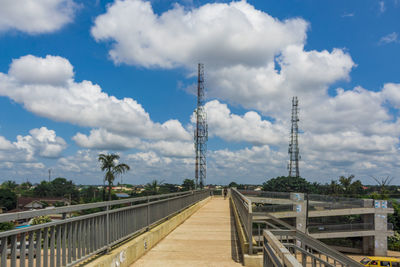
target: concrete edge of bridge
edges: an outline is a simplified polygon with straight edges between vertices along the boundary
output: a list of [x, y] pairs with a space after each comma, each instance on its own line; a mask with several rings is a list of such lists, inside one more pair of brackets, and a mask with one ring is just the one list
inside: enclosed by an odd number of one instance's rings
[[107, 254], [101, 256], [90, 262], [84, 265], [88, 267], [128, 267], [144, 255], [159, 242], [181, 224], [197, 211], [209, 201], [212, 197], [207, 197], [207, 198], [191, 206], [165, 221], [146, 232], [138, 236], [118, 247], [112, 250]]

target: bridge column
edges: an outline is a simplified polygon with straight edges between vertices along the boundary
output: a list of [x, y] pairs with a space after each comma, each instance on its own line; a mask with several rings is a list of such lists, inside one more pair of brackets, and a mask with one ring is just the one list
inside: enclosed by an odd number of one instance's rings
[[305, 233], [306, 229], [306, 219], [307, 207], [306, 202], [304, 198], [304, 194], [302, 193], [290, 193], [290, 198], [293, 202], [294, 208], [295, 213], [296, 211], [296, 229], [301, 231]]
[[[372, 236], [365, 236], [363, 237], [362, 238], [362, 253], [365, 255], [374, 255], [374, 237]], [[374, 221], [374, 214], [363, 214], [362, 216], [361, 214], [362, 221], [368, 230], [370, 223], [371, 225]], [[368, 208], [370, 208], [374, 206], [373, 200], [369, 199], [364, 199], [363, 202], [363, 207]]]
[[375, 205], [374, 224], [375, 231], [374, 244], [374, 255], [377, 256], [387, 256], [387, 214], [384, 209], [388, 208], [387, 207], [387, 201], [383, 200], [375, 200], [374, 205]]

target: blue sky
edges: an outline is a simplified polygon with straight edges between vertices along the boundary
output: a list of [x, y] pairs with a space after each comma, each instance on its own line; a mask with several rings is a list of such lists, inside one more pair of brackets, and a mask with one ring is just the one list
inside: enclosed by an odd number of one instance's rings
[[96, 156], [101, 152], [116, 152], [133, 168], [123, 179], [130, 183], [145, 183], [153, 179], [176, 183], [194, 176], [193, 148], [192, 141], [193, 123], [191, 116], [197, 101], [192, 93], [196, 80], [194, 73], [198, 61], [204, 62], [206, 70], [207, 107], [210, 135], [208, 146], [208, 183], [262, 183], [268, 178], [286, 174], [291, 96], [298, 95], [300, 102], [300, 149], [302, 156], [300, 174], [311, 181], [327, 182], [340, 176], [354, 174], [365, 183], [374, 183], [370, 177], [395, 177], [394, 184], [400, 183], [396, 176], [400, 169], [399, 138], [400, 77], [398, 73], [400, 58], [400, 2], [396, 0], [376, 1], [238, 1], [97, 1], [57, 0], [51, 5], [23, 5], [22, 1], [0, 1], [0, 65], [0, 182], [9, 179], [37, 182], [47, 177], [50, 168], [54, 176], [61, 176], [83, 184], [102, 183]]

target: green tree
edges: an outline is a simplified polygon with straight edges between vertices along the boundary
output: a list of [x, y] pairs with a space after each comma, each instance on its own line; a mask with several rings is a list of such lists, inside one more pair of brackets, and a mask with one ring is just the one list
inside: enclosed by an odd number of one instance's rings
[[167, 193], [173, 193], [178, 192], [179, 189], [175, 184], [165, 183], [161, 185], [160, 184], [160, 188], [159, 192], [162, 194]]
[[38, 197], [47, 197], [51, 196], [52, 188], [52, 184], [46, 181], [43, 181], [35, 187], [33, 191], [34, 191], [34, 195]]
[[76, 186], [72, 181], [72, 180], [68, 181], [67, 179], [60, 177], [58, 177], [51, 181], [50, 184], [52, 192], [51, 191], [51, 196], [58, 197], [71, 197], [71, 199], [73, 199], [78, 200], [79, 196], [79, 192]]
[[263, 190], [265, 191], [286, 192], [301, 192], [306, 193], [310, 192], [311, 188], [311, 184], [303, 178], [289, 177], [281, 176], [279, 177], [273, 178], [263, 183]]
[[0, 207], [4, 207], [7, 210], [11, 210], [16, 208], [17, 202], [17, 196], [14, 192], [9, 190], [10, 189], [5, 189], [1, 188], [0, 191]]
[[341, 176], [339, 177], [339, 181], [342, 191], [343, 194], [347, 196], [355, 196], [359, 195], [363, 193], [363, 186], [360, 180], [357, 180], [353, 182], [353, 179], [356, 177], [353, 175], [347, 176], [349, 177]]
[[130, 167], [126, 164], [123, 163], [117, 164], [120, 157], [119, 155], [115, 154], [99, 154], [98, 160], [101, 164], [101, 171], [105, 171], [105, 175], [104, 180], [108, 182], [109, 190], [109, 200], [111, 200], [111, 192], [113, 183], [115, 179], [115, 176], [118, 175], [122, 174], [130, 170]]
[[392, 202], [394, 212], [393, 214], [389, 214], [388, 217], [389, 222], [393, 224], [393, 227], [395, 231], [400, 231], [400, 204], [399, 204], [395, 201]]
[[16, 189], [16, 193], [21, 195], [22, 196], [27, 196], [25, 197], [32, 196], [33, 196], [32, 184], [28, 181], [27, 182], [21, 183]]
[[238, 188], [236, 187], [240, 186], [235, 182], [232, 182], [227, 186], [231, 188], [232, 187]]
[[329, 185], [329, 189], [328, 193], [331, 195], [336, 195], [336, 196], [341, 194], [342, 193], [342, 189], [340, 185], [339, 185], [337, 181], [332, 180], [330, 184]]
[[18, 185], [15, 181], [10, 180], [6, 180], [8, 181], [3, 182], [1, 186], [1, 188], [6, 189], [13, 191], [15, 191], [15, 189], [16, 189]]
[[99, 199], [100, 195], [98, 188], [94, 186], [87, 186], [89, 187], [85, 187], [80, 191], [80, 195], [82, 199], [83, 203], [86, 203], [94, 201]]
[[160, 190], [160, 188], [163, 183], [162, 180], [160, 183], [158, 180], [154, 180], [149, 183], [147, 183], [144, 187], [146, 195], [155, 195], [159, 194]]
[[185, 179], [182, 184], [183, 190], [184, 191], [194, 190], [195, 188], [195, 183], [193, 179]]
[[378, 185], [380, 197], [378, 198], [383, 199], [388, 199], [389, 197], [389, 190], [388, 188], [390, 184], [393, 180], [395, 178], [391, 178], [388, 176], [385, 178], [378, 178], [371, 176], [377, 183]]

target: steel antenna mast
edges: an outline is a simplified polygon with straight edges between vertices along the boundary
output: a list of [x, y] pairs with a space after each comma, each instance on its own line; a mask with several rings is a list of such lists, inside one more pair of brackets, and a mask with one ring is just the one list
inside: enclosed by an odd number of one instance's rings
[[198, 80], [197, 103], [197, 107], [195, 111], [196, 115], [196, 128], [194, 134], [194, 140], [196, 157], [195, 168], [195, 176], [196, 188], [203, 188], [206, 178], [206, 157], [208, 134], [207, 118], [204, 105], [205, 103], [204, 75], [204, 66], [201, 62], [198, 65]]
[[298, 100], [297, 96], [296, 96], [292, 98], [292, 104], [291, 125], [291, 131], [289, 149], [288, 148], [289, 158], [290, 158], [288, 167], [289, 173], [288, 177], [300, 177], [299, 168], [299, 161], [300, 157], [298, 143], [298, 123], [299, 119], [298, 114]]

